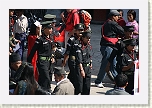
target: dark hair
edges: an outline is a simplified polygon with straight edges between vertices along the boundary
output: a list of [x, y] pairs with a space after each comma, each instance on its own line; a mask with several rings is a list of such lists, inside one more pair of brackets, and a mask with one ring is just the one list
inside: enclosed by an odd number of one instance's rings
[[115, 78], [115, 82], [118, 88], [119, 87], [123, 87], [127, 84], [128, 80], [128, 77], [124, 74], [118, 74]]
[[133, 16], [134, 21], [136, 18], [136, 12], [133, 10], [128, 10], [127, 14], [132, 14]]
[[122, 12], [122, 16], [123, 16], [123, 12], [124, 13], [122, 9], [119, 9], [116, 11], [121, 12]]
[[35, 24], [31, 24], [30, 28], [30, 32], [29, 35], [36, 35], [36, 30], [37, 26]]
[[34, 69], [32, 65], [33, 64], [28, 63], [24, 66], [26, 67], [23, 69], [23, 74], [22, 72], [20, 80], [26, 80], [27, 84], [27, 95], [34, 95], [35, 93], [36, 88], [37, 90], [37, 83], [34, 77]]

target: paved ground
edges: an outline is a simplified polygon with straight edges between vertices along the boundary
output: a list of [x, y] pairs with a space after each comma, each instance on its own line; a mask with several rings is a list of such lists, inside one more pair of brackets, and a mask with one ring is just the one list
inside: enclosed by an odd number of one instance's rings
[[[101, 36], [100, 33], [101, 35], [100, 28], [101, 30], [101, 25], [93, 24], [91, 24], [92, 33], [91, 42], [93, 49], [93, 56], [92, 58], [93, 62], [93, 66], [91, 80], [91, 94], [89, 95], [104, 95], [107, 90], [111, 89], [114, 85], [109, 79], [107, 76], [105, 78], [103, 82], [103, 85], [106, 87], [102, 88], [99, 88], [95, 86], [94, 82], [97, 76], [100, 66], [100, 64], [102, 56], [99, 49], [100, 49], [100, 44], [99, 46]], [[55, 84], [54, 78], [52, 78], [53, 82], [52, 80], [52, 86], [51, 84], [52, 88], [51, 89], [53, 90], [55, 86], [56, 82]], [[61, 65], [61, 60], [58, 60], [57, 65]], [[65, 69], [67, 71], [69, 71], [68, 67], [66, 64]], [[28, 52], [23, 53], [25, 54], [25, 59], [26, 57], [26, 53]]]

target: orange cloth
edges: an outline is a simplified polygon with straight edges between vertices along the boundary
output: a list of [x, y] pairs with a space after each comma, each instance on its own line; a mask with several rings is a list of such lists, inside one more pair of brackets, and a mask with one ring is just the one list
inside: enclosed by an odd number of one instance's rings
[[80, 23], [80, 19], [78, 13], [77, 14], [77, 9], [73, 9], [75, 10], [71, 10], [73, 11], [69, 13], [68, 14], [66, 21], [66, 26], [65, 30], [68, 31], [72, 31], [75, 25]]
[[[34, 47], [35, 41], [35, 40], [38, 38], [34, 35], [29, 35], [28, 38], [28, 48], [27, 57], [30, 53], [30, 50], [31, 52], [33, 45]], [[37, 82], [38, 80], [38, 73], [36, 61], [37, 61], [37, 50], [36, 52], [32, 59], [32, 63], [31, 64], [33, 65], [34, 71], [34, 76]]]
[[[65, 38], [65, 30], [63, 30], [60, 34], [59, 36], [54, 36], [54, 41], [57, 42], [64, 42]], [[60, 30], [61, 26], [55, 29]]]

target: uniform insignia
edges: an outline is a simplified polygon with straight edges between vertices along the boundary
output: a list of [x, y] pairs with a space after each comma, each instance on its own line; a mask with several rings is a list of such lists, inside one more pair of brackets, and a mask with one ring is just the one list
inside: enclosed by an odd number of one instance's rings
[[71, 46], [71, 44], [67, 43], [68, 46]]
[[127, 60], [130, 61], [132, 61], [132, 59]]
[[81, 43], [80, 45], [79, 43], [78, 47], [82, 47]]
[[36, 41], [34, 42], [38, 44], [40, 42]]
[[83, 53], [83, 55], [86, 55], [86, 53]]
[[123, 52], [121, 55], [122, 56], [124, 56]]
[[74, 37], [72, 37], [69, 39], [73, 41], [74, 39]]
[[80, 53], [82, 51], [79, 50], [75, 51]]
[[79, 44], [74, 44], [74, 46], [77, 46]]
[[43, 42], [43, 44], [47, 44], [49, 42]]

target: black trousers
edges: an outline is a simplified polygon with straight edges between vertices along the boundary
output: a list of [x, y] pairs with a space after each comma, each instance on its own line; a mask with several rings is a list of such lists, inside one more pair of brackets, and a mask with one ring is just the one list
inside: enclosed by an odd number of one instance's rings
[[74, 89], [76, 85], [75, 81], [76, 83], [76, 65], [75, 60], [71, 60], [69, 57], [68, 61], [68, 65], [70, 72], [71, 73], [69, 73], [67, 78], [70, 80], [74, 87]]
[[79, 67], [77, 68], [76, 69], [76, 83], [75, 81], [76, 85], [75, 90], [75, 95], [79, 95], [77, 94], [81, 93], [81, 95], [90, 95], [90, 91], [91, 79], [91, 70], [89, 66], [85, 66], [87, 67], [83, 67], [85, 72], [85, 78], [82, 77], [80, 71]]
[[128, 84], [125, 89], [125, 91], [132, 95], [135, 93], [133, 92], [134, 86], [134, 74], [130, 75], [127, 75], [128, 79]]
[[50, 61], [44, 60], [38, 60], [37, 66], [38, 68], [39, 73], [39, 77], [38, 82], [39, 84], [43, 89], [48, 91], [51, 92], [50, 80], [51, 82], [49, 73], [50, 71]]

